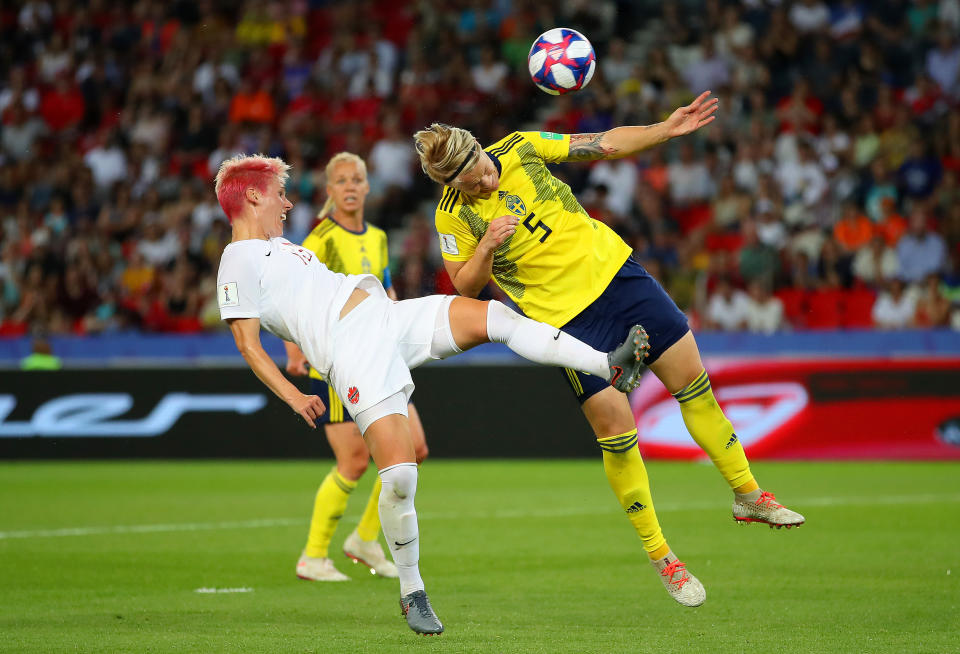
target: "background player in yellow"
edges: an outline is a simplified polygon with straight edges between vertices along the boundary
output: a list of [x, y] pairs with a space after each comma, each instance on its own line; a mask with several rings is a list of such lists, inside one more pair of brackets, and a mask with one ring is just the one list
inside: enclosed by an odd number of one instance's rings
[[[752, 475], [740, 441], [715, 399], [693, 335], [684, 316], [655, 279], [630, 257], [632, 249], [605, 225], [589, 217], [566, 184], [549, 173], [547, 163], [623, 158], [712, 123], [718, 100], [705, 92], [689, 105], [678, 108], [664, 122], [653, 125], [619, 127], [603, 133], [565, 135], [541, 132], [513, 132], [484, 150], [467, 130], [436, 123], [414, 136], [424, 173], [445, 187], [435, 217], [445, 267], [459, 293], [474, 298], [492, 278], [530, 318], [548, 323], [599, 348], [622, 332], [621, 320], [641, 324], [649, 334], [650, 349], [646, 364], [678, 400], [687, 430], [711, 458], [734, 492], [733, 512], [735, 520], [789, 527], [803, 523], [804, 517], [778, 504], [773, 495], [762, 491]], [[697, 606], [705, 600], [705, 589], [668, 547], [654, 511], [647, 474], [638, 450], [636, 425], [627, 398], [596, 377], [567, 370], [563, 373], [576, 395], [601, 447], [607, 478], [669, 594], [684, 606]]]
[[[350, 578], [338, 571], [328, 553], [330, 543], [349, 498], [369, 464], [370, 454], [357, 427], [342, 401], [315, 370], [309, 369], [305, 356], [294, 343], [286, 343], [288, 359], [287, 372], [294, 375], [310, 374], [311, 393], [320, 397], [329, 409], [316, 422], [322, 424], [337, 463], [323, 481], [317, 492], [306, 546], [297, 564], [297, 575], [304, 579], [322, 581], [346, 581]], [[379, 278], [391, 299], [398, 299], [390, 281], [386, 232], [364, 221], [364, 203], [369, 190], [365, 161], [356, 154], [342, 152], [331, 158], [325, 169], [327, 200], [319, 214], [321, 221], [304, 240], [303, 245], [316, 253], [319, 260], [332, 271], [347, 274], [370, 273]], [[380, 524], [378, 509], [381, 481], [377, 477], [359, 524], [344, 542], [344, 553], [354, 561], [365, 564], [376, 574], [392, 578], [398, 576], [394, 563], [386, 558], [378, 539]], [[410, 429], [418, 465], [428, 454], [423, 427], [413, 403], [408, 405]]]

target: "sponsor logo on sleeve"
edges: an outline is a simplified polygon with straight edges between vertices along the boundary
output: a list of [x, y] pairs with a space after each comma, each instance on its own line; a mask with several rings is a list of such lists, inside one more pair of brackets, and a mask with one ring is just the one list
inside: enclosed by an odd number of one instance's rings
[[452, 255], [459, 255], [459, 250], [456, 238], [454, 235], [450, 234], [441, 233], [439, 234], [442, 253], [443, 252]]
[[218, 303], [220, 307], [239, 306], [239, 301], [236, 282], [228, 282], [226, 283], [221, 283], [218, 287]]
[[563, 135], [557, 133], [547, 132], [540, 132], [540, 137], [545, 140], [563, 140]]

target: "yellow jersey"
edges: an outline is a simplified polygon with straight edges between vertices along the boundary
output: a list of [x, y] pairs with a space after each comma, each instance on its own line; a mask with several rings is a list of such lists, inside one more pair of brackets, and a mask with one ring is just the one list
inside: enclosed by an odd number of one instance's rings
[[[389, 267], [387, 236], [385, 232], [377, 227], [365, 222], [363, 230], [358, 232], [349, 229], [339, 224], [331, 217], [327, 217], [318, 224], [303, 241], [302, 245], [315, 253], [320, 261], [331, 271], [346, 274], [373, 274], [382, 282], [385, 290], [392, 286]], [[323, 379], [312, 367], [309, 376], [315, 379]]]
[[463, 262], [469, 260], [492, 220], [510, 213], [520, 219], [516, 232], [494, 252], [492, 274], [494, 281], [531, 318], [560, 328], [587, 307], [601, 294], [633, 251], [612, 229], [590, 217], [578, 202], [569, 186], [552, 175], [546, 164], [567, 160], [570, 136], [544, 132], [515, 132], [485, 149], [500, 172], [500, 187], [487, 199], [470, 199], [451, 187], [446, 186], [436, 212], [435, 221], [444, 260]]

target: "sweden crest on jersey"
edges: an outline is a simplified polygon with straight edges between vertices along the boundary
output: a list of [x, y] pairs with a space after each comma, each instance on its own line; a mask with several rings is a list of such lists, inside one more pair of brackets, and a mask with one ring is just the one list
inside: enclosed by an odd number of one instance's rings
[[518, 216], [523, 216], [526, 212], [525, 206], [522, 200], [517, 195], [509, 194], [505, 198], [505, 205], [507, 210]]

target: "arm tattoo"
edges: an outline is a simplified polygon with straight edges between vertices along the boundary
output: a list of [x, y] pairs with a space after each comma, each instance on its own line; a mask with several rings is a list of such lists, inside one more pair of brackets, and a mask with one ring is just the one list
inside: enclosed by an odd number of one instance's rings
[[602, 142], [606, 132], [602, 133], [574, 134], [570, 136], [569, 152], [566, 161], [584, 161], [597, 160], [607, 158], [618, 151], [616, 148]]

